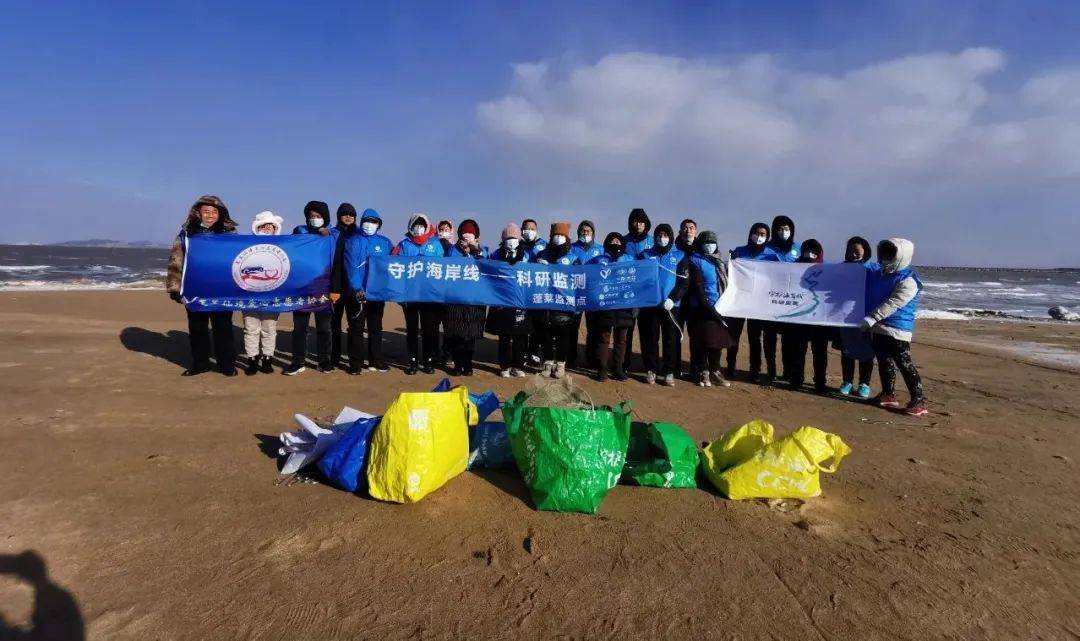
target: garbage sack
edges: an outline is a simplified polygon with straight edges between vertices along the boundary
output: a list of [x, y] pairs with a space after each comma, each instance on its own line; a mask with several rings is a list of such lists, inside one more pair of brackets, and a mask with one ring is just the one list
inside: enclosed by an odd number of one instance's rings
[[[767, 444], [747, 459], [722, 472], [719, 477], [718, 490], [731, 499], [765, 498], [810, 498], [821, 494], [819, 472], [834, 473], [841, 461], [851, 450], [836, 434], [828, 433], [814, 427], [803, 426], [777, 441]], [[832, 461], [830, 465], [823, 465], [828, 459]]]
[[630, 428], [630, 435], [626, 461], [621, 476], [621, 482], [644, 486], [668, 488], [697, 488], [696, 477], [699, 460], [698, 450], [694, 441], [681, 427], [671, 423], [661, 422], [652, 423], [632, 422]]
[[373, 498], [400, 503], [415, 503], [466, 469], [469, 453], [468, 426], [477, 424], [477, 408], [469, 399], [468, 390], [462, 386], [446, 392], [400, 393], [383, 416], [372, 436], [368, 454], [368, 491]]
[[[500, 402], [495, 392], [490, 390], [481, 394], [476, 394], [470, 393], [469, 398], [477, 407], [477, 420], [481, 422], [486, 421], [487, 417], [500, 407]], [[449, 378], [442, 378], [432, 391], [435, 392], [442, 392], [449, 391], [453, 386]]]
[[503, 414], [515, 461], [522, 474], [537, 509], [551, 511], [595, 513], [606, 494], [617, 484], [625, 462], [630, 430], [629, 403], [623, 403], [618, 408], [600, 407], [585, 409], [527, 406], [528, 393], [521, 391], [503, 406]]
[[701, 465], [706, 476], [714, 486], [719, 487], [721, 482], [720, 477], [723, 471], [750, 458], [755, 453], [765, 446], [773, 442], [774, 428], [770, 423], [759, 419], [730, 430], [715, 441], [703, 447], [701, 454]]
[[318, 467], [325, 477], [334, 485], [349, 492], [355, 492], [367, 483], [364, 466], [372, 432], [380, 421], [380, 417], [370, 417], [356, 420], [325, 453], [318, 462]]
[[342, 409], [329, 428], [323, 428], [304, 415], [295, 414], [294, 419], [301, 429], [295, 432], [281, 433], [279, 437], [282, 443], [279, 454], [287, 458], [280, 473], [284, 475], [293, 474], [305, 466], [318, 461], [328, 448], [336, 442], [357, 419], [371, 417], [372, 415], [347, 406]]
[[479, 422], [470, 432], [470, 448], [468, 469], [497, 468], [514, 467], [514, 459], [505, 423], [501, 422]]

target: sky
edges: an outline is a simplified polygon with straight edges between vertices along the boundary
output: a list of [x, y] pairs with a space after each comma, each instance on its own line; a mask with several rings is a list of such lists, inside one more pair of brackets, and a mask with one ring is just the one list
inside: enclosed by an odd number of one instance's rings
[[282, 2], [69, 3], [6, 1], [0, 44], [0, 242], [53, 242], [91, 238], [170, 242], [195, 198], [208, 192], [222, 197], [243, 229], [265, 208], [298, 225], [308, 199], [376, 208], [384, 215], [386, 236], [401, 238], [409, 213], [422, 211], [437, 219], [477, 218], [484, 243], [495, 245], [506, 222], [594, 220], [600, 232], [625, 231], [629, 209], [643, 206], [655, 224], [693, 218], [729, 248], [744, 243], [750, 224], [784, 213], [796, 220], [796, 237], [821, 239], [828, 259], [841, 259], [846, 237], [912, 239], [919, 265], [1080, 267], [1080, 38], [1080, 2], [592, 2], [308, 3]]

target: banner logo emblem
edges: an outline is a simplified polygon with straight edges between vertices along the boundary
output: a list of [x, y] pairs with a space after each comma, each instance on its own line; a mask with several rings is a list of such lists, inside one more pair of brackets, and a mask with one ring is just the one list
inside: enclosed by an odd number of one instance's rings
[[232, 262], [232, 276], [236, 285], [245, 291], [258, 292], [267, 292], [276, 289], [284, 283], [288, 277], [290, 269], [290, 261], [286, 252], [276, 245], [268, 244], [257, 244], [249, 247], [240, 252]]

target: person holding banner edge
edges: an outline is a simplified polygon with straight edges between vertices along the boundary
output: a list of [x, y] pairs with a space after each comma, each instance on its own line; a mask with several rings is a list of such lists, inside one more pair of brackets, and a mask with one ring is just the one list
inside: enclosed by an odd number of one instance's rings
[[[550, 376], [554, 378], [562, 378], [565, 374], [570, 340], [576, 341], [576, 334], [570, 335], [576, 326], [575, 321], [577, 313], [558, 310], [541, 310], [537, 314], [542, 330], [537, 333], [542, 337], [541, 354], [543, 361], [541, 376]], [[563, 265], [577, 264], [576, 256], [571, 252], [569, 237], [571, 226], [569, 222], [558, 222], [551, 225], [549, 239], [543, 251], [538, 254], [534, 262], [542, 264]]]
[[373, 256], [389, 256], [392, 248], [390, 239], [378, 233], [382, 225], [382, 218], [375, 209], [367, 208], [361, 215], [359, 227], [348, 234], [342, 234], [338, 241], [331, 279], [331, 294], [340, 294], [348, 327], [347, 349], [349, 357], [348, 374], [360, 375], [364, 364], [363, 346], [366, 328], [368, 370], [386, 373], [389, 369], [382, 358], [382, 323], [385, 303], [380, 301], [368, 301], [364, 290], [369, 261]]
[[[406, 338], [409, 362], [405, 372], [408, 376], [416, 374], [418, 369], [426, 374], [434, 373], [434, 364], [439, 352], [439, 305], [434, 303], [401, 303], [406, 323]], [[406, 235], [392, 250], [392, 255], [411, 257], [439, 257], [445, 255], [445, 251], [426, 215], [422, 213], [416, 213], [409, 218]]]
[[692, 252], [681, 261], [677, 270], [678, 277], [676, 287], [662, 305], [665, 310], [672, 310], [677, 303], [681, 303], [687, 320], [690, 337], [690, 351], [692, 367], [698, 373], [700, 387], [711, 387], [714, 383], [723, 387], [730, 387], [730, 383], [723, 377], [721, 370], [721, 352], [732, 344], [725, 320], [718, 311], [720, 298], [727, 286], [727, 269], [718, 252], [718, 240], [715, 232], [705, 231], [698, 235]]
[[[342, 351], [342, 320], [346, 312], [345, 308], [347, 303], [345, 298], [340, 298], [333, 303], [333, 313], [331, 327], [331, 367], [336, 368], [340, 366]], [[351, 204], [343, 201], [336, 210], [337, 224], [333, 227], [338, 233], [338, 246], [344, 238], [356, 231], [356, 208]], [[339, 293], [332, 289], [330, 293]]]
[[[528, 262], [534, 262], [539, 254], [546, 248], [547, 242], [538, 236], [538, 225], [534, 219], [526, 218], [521, 222], [522, 247]], [[540, 317], [541, 313], [530, 309], [529, 313], [533, 318], [532, 322], [534, 331], [529, 340], [528, 363], [539, 370], [542, 360], [543, 345], [548, 341], [544, 335], [545, 325]]]
[[[273, 372], [272, 358], [276, 349], [277, 321], [280, 313], [247, 309], [242, 311], [244, 348], [247, 360], [246, 375], [252, 376], [260, 372], [269, 374]], [[252, 232], [256, 235], [275, 236], [280, 234], [283, 222], [282, 218], [269, 211], [263, 211], [256, 215], [252, 223]]]
[[[571, 250], [579, 264], [584, 265], [603, 253], [603, 246], [595, 240], [596, 231], [594, 222], [586, 219], [580, 222], [577, 229], [577, 240], [571, 245]], [[568, 354], [567, 367], [572, 369], [578, 366], [578, 337], [582, 314], [577, 314], [572, 333], [573, 338]], [[586, 336], [585, 343], [586, 367], [595, 368], [594, 358], [595, 350], [595, 331], [590, 327], [586, 317]]]
[[[870, 382], [874, 367], [874, 354], [872, 346], [866, 335], [853, 328], [845, 328], [838, 331], [833, 346], [841, 351], [841, 361], [842, 383], [838, 391], [842, 395], [849, 395], [852, 391], [855, 372], [856, 356], [858, 356], [858, 386], [855, 393], [859, 398], [868, 399], [871, 395]], [[869, 262], [872, 256], [871, 243], [859, 236], [853, 236], [846, 243], [845, 262], [863, 264], [869, 269], [878, 269], [878, 264]]]
[[[625, 372], [626, 348], [629, 333], [632, 329], [637, 309], [615, 309], [592, 312], [586, 312], [587, 323], [591, 322], [597, 333], [597, 380], [602, 382], [607, 380], [609, 375], [618, 382], [628, 379]], [[605, 265], [633, 260], [624, 250], [623, 236], [617, 232], [609, 232], [604, 241], [604, 253], [592, 260], [592, 264]]]
[[[641, 336], [641, 348], [647, 384], [655, 384], [658, 375], [666, 386], [674, 386], [676, 364], [681, 358], [682, 333], [674, 314], [678, 312], [678, 305], [669, 311], [660, 306], [641, 308], [638, 323]], [[667, 298], [675, 288], [677, 279], [677, 268], [686, 255], [674, 242], [674, 234], [670, 225], [663, 223], [656, 227], [654, 234], [654, 246], [644, 251], [643, 257], [657, 262], [661, 295]]]
[[[498, 356], [501, 378], [526, 377], [525, 362], [529, 336], [533, 329], [532, 323], [533, 317], [525, 309], [493, 306], [489, 308], [485, 329], [498, 337]], [[522, 241], [520, 229], [513, 223], [509, 223], [501, 234], [501, 245], [491, 256], [493, 260], [506, 262], [511, 265], [528, 260], [521, 245]]]
[[[625, 255], [629, 256], [631, 260], [637, 260], [643, 257], [645, 251], [653, 247], [654, 239], [650, 232], [652, 226], [651, 221], [643, 208], [633, 208], [628, 216], [627, 231], [622, 238]], [[626, 342], [624, 363], [626, 371], [630, 369], [633, 341], [633, 325], [632, 323]], [[635, 311], [634, 318], [634, 324], [636, 324], [638, 315]]]
[[[755, 380], [760, 376], [762, 356], [762, 339], [768, 322], [752, 319], [726, 318], [733, 344], [728, 350], [726, 375], [729, 380], [734, 379], [736, 361], [739, 350], [739, 341], [745, 325], [747, 332], [747, 340], [749, 348], [749, 380]], [[731, 250], [730, 255], [731, 259], [750, 260], [777, 260], [775, 253], [768, 245], [771, 234], [770, 226], [762, 222], [755, 222], [749, 230], [746, 245]], [[773, 364], [770, 370], [775, 376], [775, 332], [772, 339]]]
[[[785, 215], [778, 215], [772, 220], [771, 235], [767, 245], [779, 262], [795, 263], [800, 255], [800, 245], [795, 239], [795, 225], [792, 219]], [[764, 356], [766, 363], [767, 375], [760, 381], [764, 384], [772, 384], [776, 379], [776, 351], [778, 338], [783, 339], [783, 332], [792, 324], [773, 321], [764, 322], [763, 332]]]
[[[325, 311], [315, 312], [299, 311], [293, 312], [292, 353], [292, 362], [282, 373], [287, 376], [293, 376], [305, 372], [308, 350], [307, 338], [309, 322], [314, 314], [316, 334], [316, 352], [318, 372], [328, 373], [333, 370], [331, 363], [333, 309]], [[293, 234], [313, 234], [337, 238], [339, 231], [329, 227], [329, 205], [322, 201], [309, 201], [304, 208], [305, 224], [294, 227]], [[339, 298], [331, 293], [331, 301], [336, 303]]]
[[[793, 389], [801, 389], [805, 378], [805, 365], [807, 348], [811, 348], [812, 356], [813, 376], [815, 391], [820, 394], [828, 393], [826, 380], [829, 340], [834, 330], [828, 327], [798, 324], [791, 324], [786, 330], [782, 347], [782, 353], [785, 374]], [[824, 262], [824, 252], [820, 242], [815, 239], [809, 239], [801, 244], [799, 263], [819, 264]]]
[[[236, 352], [232, 331], [232, 312], [196, 312], [186, 309], [193, 364], [183, 372], [182, 376], [196, 376], [210, 371], [211, 335], [215, 358], [220, 372], [228, 377], [237, 375], [235, 364]], [[173, 301], [182, 304], [181, 288], [184, 269], [186, 237], [202, 234], [236, 234], [236, 226], [230, 217], [228, 209], [220, 198], [214, 195], [204, 195], [197, 199], [191, 207], [178, 235], [172, 245], [165, 278], [166, 290]]]
[[[445, 329], [444, 342], [444, 349], [450, 353], [455, 365], [449, 373], [454, 376], [471, 376], [473, 372], [473, 361], [476, 340], [483, 337], [487, 311], [484, 305], [449, 304], [444, 307], [445, 313], [443, 324]], [[448, 257], [478, 260], [487, 258], [488, 254], [487, 248], [480, 246], [480, 231], [477, 221], [465, 218], [459, 225], [457, 231], [457, 240], [446, 253]]]

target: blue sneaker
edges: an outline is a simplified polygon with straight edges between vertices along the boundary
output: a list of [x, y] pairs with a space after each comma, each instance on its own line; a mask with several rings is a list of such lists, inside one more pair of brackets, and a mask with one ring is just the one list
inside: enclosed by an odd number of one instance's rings
[[857, 395], [862, 399], [866, 399], [870, 398], [871, 394], [871, 389], [869, 385], [865, 384], [860, 384], [857, 391]]
[[853, 384], [849, 382], [844, 382], [839, 388], [838, 392], [842, 395], [848, 395], [852, 392]]

